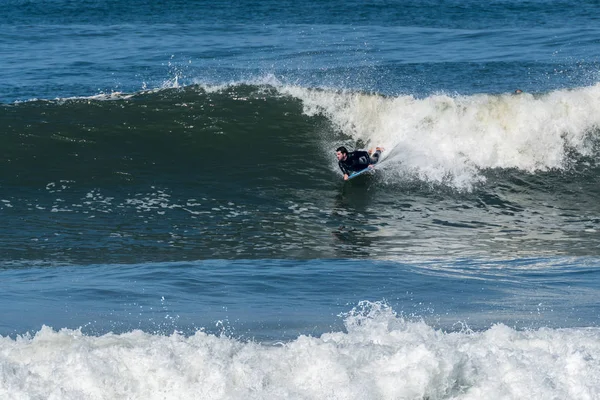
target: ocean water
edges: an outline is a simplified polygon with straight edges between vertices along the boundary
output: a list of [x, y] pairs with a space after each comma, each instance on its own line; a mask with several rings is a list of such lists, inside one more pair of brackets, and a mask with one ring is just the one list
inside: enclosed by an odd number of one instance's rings
[[[0, 23], [0, 305], [0, 399], [599, 399], [600, 395], [600, 109], [600, 3], [591, 0], [411, 1], [219, 1], [3, 0]], [[386, 147], [377, 173], [344, 183], [333, 151], [342, 144], [352, 149]]]

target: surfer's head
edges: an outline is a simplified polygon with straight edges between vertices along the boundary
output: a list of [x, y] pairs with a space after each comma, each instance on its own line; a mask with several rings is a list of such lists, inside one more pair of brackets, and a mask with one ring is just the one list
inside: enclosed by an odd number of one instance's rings
[[336, 149], [336, 153], [338, 161], [346, 160], [348, 152], [346, 148], [344, 146], [340, 146], [340, 147]]

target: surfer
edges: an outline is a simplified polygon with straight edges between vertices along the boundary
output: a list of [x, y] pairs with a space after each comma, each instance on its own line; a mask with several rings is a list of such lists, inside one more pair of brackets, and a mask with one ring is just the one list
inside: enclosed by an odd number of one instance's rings
[[371, 149], [369, 152], [363, 151], [358, 151], [348, 152], [344, 146], [340, 146], [336, 151], [338, 162], [338, 164], [344, 175], [344, 180], [347, 180], [351, 173], [362, 170], [366, 168], [372, 168], [379, 160], [383, 148], [377, 147], [374, 153]]

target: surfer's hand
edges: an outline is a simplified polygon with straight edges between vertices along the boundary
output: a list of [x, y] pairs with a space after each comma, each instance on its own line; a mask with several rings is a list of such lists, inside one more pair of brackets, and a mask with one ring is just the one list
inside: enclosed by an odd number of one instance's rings
[[344, 174], [344, 180], [348, 180], [349, 175], [348, 174]]
[[373, 164], [369, 164], [368, 167], [369, 169], [373, 169], [374, 167], [374, 165]]

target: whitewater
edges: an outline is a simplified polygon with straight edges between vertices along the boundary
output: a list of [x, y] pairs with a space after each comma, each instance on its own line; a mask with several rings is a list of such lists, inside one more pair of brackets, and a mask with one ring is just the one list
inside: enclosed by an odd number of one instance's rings
[[600, 331], [596, 329], [576, 330], [572, 329], [517, 331], [501, 324], [478, 333], [465, 328], [451, 333], [434, 329], [422, 322], [406, 320], [381, 303], [364, 303], [344, 316], [347, 332], [330, 332], [317, 337], [301, 336], [291, 342], [267, 343], [244, 342], [222, 335], [216, 336], [200, 331], [189, 337], [178, 334], [156, 335], [135, 331], [120, 335], [86, 336], [76, 330], [43, 328], [33, 336], [20, 336], [15, 339], [3, 338], [0, 363], [3, 383], [0, 393], [4, 398], [90, 399], [111, 398], [182, 399], [255, 399], [278, 398], [378, 399], [411, 398], [444, 399], [564, 398], [593, 399], [600, 395], [600, 389], [595, 378], [600, 372]]
[[595, 157], [600, 119], [596, 110], [600, 109], [600, 84], [595, 86], [537, 94], [519, 94], [452, 96], [441, 94], [418, 99], [411, 95], [394, 97], [371, 94], [310, 90], [294, 87], [285, 87], [281, 90], [302, 100], [304, 111], [307, 115], [324, 114], [342, 132], [367, 147], [381, 146], [391, 150], [385, 154], [385, 170], [397, 176], [402, 172], [424, 181], [449, 184], [459, 189], [470, 189], [476, 182], [486, 181], [480, 171], [490, 169], [516, 169], [531, 173], [542, 171], [568, 169], [573, 160], [573, 155]]

